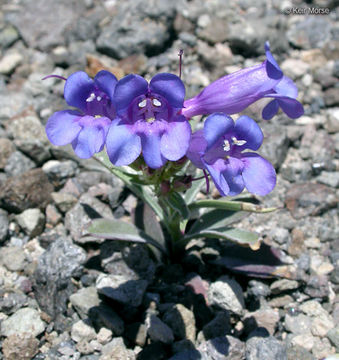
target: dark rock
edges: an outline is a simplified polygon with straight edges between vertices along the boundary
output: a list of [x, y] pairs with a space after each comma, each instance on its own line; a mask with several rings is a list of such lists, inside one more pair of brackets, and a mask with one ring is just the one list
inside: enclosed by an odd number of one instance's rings
[[116, 13], [109, 25], [103, 28], [102, 32], [97, 40], [97, 46], [98, 50], [115, 58], [121, 59], [133, 54], [140, 53], [152, 54], [162, 52], [166, 43], [170, 38], [170, 30], [175, 16], [174, 2], [169, 2], [165, 0], [157, 1], [152, 0], [146, 3], [141, 0], [137, 0], [132, 3], [124, 2], [117, 3]]
[[50, 194], [53, 190], [53, 186], [49, 182], [47, 176], [43, 173], [41, 169], [33, 169], [26, 172], [19, 177], [9, 178], [0, 188], [0, 203], [2, 207], [12, 212], [18, 213], [24, 211], [25, 209], [37, 207], [43, 210], [51, 200]]
[[172, 329], [168, 326], [160, 319], [155, 315], [151, 315], [146, 319], [147, 332], [150, 337], [152, 341], [156, 342], [159, 341], [166, 344], [170, 344], [174, 342], [174, 337]]
[[215, 318], [205, 325], [202, 330], [205, 338], [207, 340], [215, 338], [224, 336], [231, 333], [231, 331], [230, 316], [228, 312], [224, 311], [221, 311], [216, 314]]
[[168, 359], [168, 353], [166, 347], [162, 343], [158, 342], [154, 342], [143, 348], [143, 349], [138, 355], [138, 360], [164, 360]]
[[143, 296], [146, 290], [148, 283], [146, 280], [130, 280], [122, 275], [109, 275], [103, 274], [98, 277], [96, 284], [97, 289], [99, 293], [119, 302], [125, 304], [135, 307], [139, 306], [142, 302]]
[[[71, 26], [84, 10], [84, 3], [73, 0], [63, 0], [56, 2], [51, 0], [47, 1], [43, 0], [38, 0], [32, 3], [28, 0], [23, 0], [15, 11], [7, 13], [7, 18], [18, 30], [21, 36], [28, 45], [33, 48], [39, 48], [44, 50], [48, 50], [54, 46], [65, 43], [64, 32]], [[36, 19], [43, 19], [43, 22], [37, 22]]]
[[321, 16], [309, 16], [303, 20], [292, 24], [291, 28], [287, 32], [287, 37], [289, 41], [293, 46], [304, 49], [320, 48], [330, 41], [331, 37], [331, 24], [329, 20], [325, 17]]
[[65, 238], [60, 238], [52, 243], [50, 247], [41, 255], [34, 276], [34, 288], [35, 296], [41, 309], [51, 316], [57, 323], [61, 321], [64, 313], [67, 309], [67, 304], [69, 296], [74, 292], [74, 286], [71, 280], [72, 277], [81, 275], [82, 265], [86, 259], [86, 255], [83, 249], [75, 245], [69, 240]]
[[138, 323], [133, 323], [126, 328], [126, 337], [133, 342], [133, 343], [142, 347], [145, 345], [147, 336], [147, 328], [144, 324]]
[[124, 331], [124, 322], [114, 310], [110, 307], [104, 304], [100, 304], [99, 306], [95, 306], [90, 308], [88, 312], [89, 317], [98, 329], [99, 328], [104, 327], [111, 330], [115, 335], [120, 336]]

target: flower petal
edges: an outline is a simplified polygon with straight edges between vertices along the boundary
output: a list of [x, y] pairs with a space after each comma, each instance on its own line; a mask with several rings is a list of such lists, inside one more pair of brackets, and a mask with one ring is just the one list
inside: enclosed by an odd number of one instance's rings
[[234, 122], [232, 118], [224, 114], [220, 113], [216, 113], [209, 116], [206, 120], [204, 126], [204, 135], [207, 142], [207, 150], [211, 148], [220, 138], [229, 132], [233, 131], [234, 127]]
[[275, 186], [276, 182], [276, 174], [274, 169], [271, 163], [267, 160], [263, 158], [259, 155], [254, 153], [243, 153], [241, 158], [244, 164], [243, 172], [242, 174], [245, 185], [248, 191], [254, 194], [263, 196], [267, 194], [273, 190]]
[[166, 158], [162, 156], [161, 151], [161, 136], [158, 131], [152, 131], [150, 125], [150, 131], [147, 133], [140, 133], [142, 148], [142, 153], [145, 161], [147, 165], [151, 168], [156, 169], [162, 166], [167, 162]]
[[246, 143], [238, 148], [257, 150], [261, 145], [263, 141], [264, 136], [261, 129], [257, 123], [251, 118], [245, 115], [239, 117], [236, 121], [234, 130], [235, 136], [237, 140], [245, 140]]
[[296, 99], [298, 95], [298, 91], [297, 87], [293, 81], [294, 80], [292, 80], [286, 76], [283, 76], [283, 77], [279, 83], [274, 87], [275, 92], [280, 95], [284, 95], [284, 96]]
[[267, 104], [264, 108], [262, 112], [262, 115], [263, 119], [268, 120], [269, 120], [277, 113], [279, 109], [279, 105], [277, 101], [278, 100], [273, 100]]
[[219, 192], [222, 196], [227, 196], [230, 190], [229, 186], [226, 181], [222, 173], [225, 167], [225, 162], [223, 159], [219, 159], [212, 165], [210, 165], [206, 163], [205, 166], [206, 170], [209, 172], [214, 183]]
[[87, 105], [86, 100], [94, 89], [94, 82], [86, 73], [82, 71], [78, 71], [70, 75], [66, 81], [64, 89], [64, 97], [68, 105], [81, 109], [84, 112], [86, 112]]
[[173, 74], [167, 73], [162, 73], [155, 75], [152, 79], [150, 83], [150, 90], [156, 94], [163, 96], [173, 108], [182, 108], [185, 96], [185, 87], [181, 79], [177, 76]]
[[229, 196], [233, 196], [237, 195], [242, 192], [245, 186], [242, 175], [242, 172], [244, 165], [242, 161], [238, 159], [233, 157], [229, 157], [225, 162], [225, 169], [222, 173], [222, 175], [227, 183], [229, 187], [229, 192], [226, 194]]
[[81, 127], [78, 122], [81, 117], [80, 113], [76, 111], [66, 110], [55, 112], [48, 120], [46, 126], [46, 133], [48, 138], [51, 143], [55, 145], [62, 146], [71, 143], [77, 136], [81, 130]]
[[124, 124], [119, 119], [114, 121], [113, 121], [109, 129], [106, 140], [106, 145], [107, 153], [112, 163], [117, 166], [129, 165], [137, 159], [141, 152], [141, 144], [140, 137], [131, 131], [131, 130], [128, 126]]
[[100, 152], [103, 148], [105, 140], [105, 132], [102, 127], [92, 126], [85, 126], [80, 132], [78, 136], [72, 143], [73, 148], [77, 156], [84, 159], [92, 157], [95, 153]]
[[287, 116], [288, 116], [293, 119], [294, 119], [298, 118], [304, 114], [304, 110], [302, 105], [301, 104], [301, 103], [296, 100], [291, 98], [285, 97], [280, 98], [276, 97], [277, 100], [281, 108]]
[[102, 70], [96, 74], [95, 79], [94, 77], [94, 82], [99, 88], [101, 90], [107, 94], [112, 102], [113, 102], [113, 98], [115, 87], [117, 83], [117, 79], [113, 74], [108, 71], [104, 70]]
[[185, 156], [188, 149], [191, 135], [191, 127], [189, 123], [184, 116], [177, 116], [169, 122], [166, 130], [161, 139], [160, 147], [162, 155], [166, 158], [171, 161], [176, 161]]
[[130, 74], [119, 80], [115, 87], [114, 100], [117, 109], [117, 113], [121, 115], [125, 113], [131, 103], [136, 97], [147, 93], [148, 89], [148, 84], [146, 80], [142, 77], [138, 75], [134, 74]]
[[201, 129], [192, 134], [190, 141], [189, 147], [186, 155], [196, 167], [203, 169], [205, 166], [201, 159], [201, 156], [203, 156], [207, 147], [207, 143], [204, 136], [203, 129]]
[[265, 44], [265, 49], [267, 61], [266, 62], [266, 67], [267, 75], [271, 78], [277, 80], [281, 79], [283, 77], [283, 73], [273, 56], [270, 51], [270, 48], [268, 40]]

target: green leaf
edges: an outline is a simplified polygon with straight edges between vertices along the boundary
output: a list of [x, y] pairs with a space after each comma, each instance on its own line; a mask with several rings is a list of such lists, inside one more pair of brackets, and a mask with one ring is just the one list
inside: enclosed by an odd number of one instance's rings
[[138, 179], [137, 174], [133, 173], [129, 173], [125, 171], [122, 171], [120, 167], [116, 167], [110, 162], [106, 152], [104, 151], [97, 154], [93, 157], [109, 170], [109, 171], [122, 180], [125, 184], [135, 195], [148, 204], [162, 221], [166, 224], [166, 221], [163, 210], [159, 204], [149, 188], [137, 183]]
[[185, 201], [181, 194], [177, 193], [178, 192], [174, 192], [170, 194], [166, 199], [171, 208], [177, 212], [181, 217], [183, 219], [187, 219], [189, 216], [189, 211]]
[[[206, 182], [205, 178], [198, 180], [192, 182], [192, 186], [185, 192], [184, 197], [185, 200], [187, 204], [191, 204], [194, 200], [200, 191], [202, 187]], [[200, 172], [195, 176], [199, 177], [202, 172]]]
[[222, 239], [229, 240], [241, 245], [245, 245], [250, 247], [254, 250], [259, 249], [260, 245], [259, 236], [256, 234], [245, 230], [234, 228], [224, 227], [219, 228], [211, 229], [206, 229], [200, 232], [192, 234], [187, 234], [183, 240], [187, 242], [188, 240], [196, 238], [217, 238]]
[[211, 228], [216, 228], [225, 227], [230, 225], [241, 220], [249, 214], [243, 211], [233, 211], [217, 209], [212, 210], [208, 211], [200, 216], [193, 224], [187, 234], [194, 233], [198, 233], [206, 229]]
[[228, 210], [237, 211], [243, 211], [259, 213], [266, 213], [271, 212], [276, 210], [276, 208], [264, 208], [258, 205], [252, 204], [253, 203], [234, 201], [227, 200], [223, 199], [213, 200], [214, 199], [199, 200], [190, 204], [189, 207], [190, 209], [199, 208], [211, 208]]
[[93, 220], [89, 227], [87, 229], [88, 233], [93, 236], [106, 239], [110, 239], [151, 244], [159, 249], [163, 252], [167, 251], [155, 240], [132, 224], [119, 220], [107, 219], [101, 218]]

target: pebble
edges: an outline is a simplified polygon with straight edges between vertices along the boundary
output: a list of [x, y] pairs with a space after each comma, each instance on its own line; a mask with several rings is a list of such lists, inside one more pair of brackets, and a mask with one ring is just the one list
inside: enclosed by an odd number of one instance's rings
[[89, 342], [97, 337], [95, 330], [89, 322], [84, 320], [79, 320], [79, 321], [73, 324], [71, 330], [71, 339], [78, 343], [79, 341]]
[[70, 301], [82, 319], [84, 319], [88, 317], [90, 309], [99, 306], [100, 302], [100, 300], [97, 292], [95, 287], [88, 287], [80, 289], [78, 291], [70, 296]]
[[59, 210], [63, 213], [65, 213], [73, 207], [77, 202], [77, 198], [73, 195], [69, 193], [63, 192], [54, 192], [50, 194], [55, 204]]
[[224, 311], [221, 311], [216, 314], [215, 318], [205, 325], [202, 330], [204, 335], [204, 338], [207, 340], [222, 336], [224, 336], [231, 333], [231, 331], [230, 316], [228, 312]]
[[111, 341], [112, 337], [112, 332], [111, 330], [104, 327], [101, 327], [97, 335], [97, 340], [100, 344], [104, 345], [109, 342]]
[[23, 60], [23, 56], [20, 53], [16, 52], [12, 52], [14, 53], [9, 53], [4, 55], [0, 62], [0, 74], [9, 75], [17, 68], [17, 66], [21, 64]]
[[285, 321], [284, 325], [286, 330], [293, 333], [293, 334], [300, 335], [310, 334], [311, 330], [311, 322], [312, 324], [311, 318], [303, 314], [299, 314], [295, 316], [292, 316], [288, 314], [287, 313], [285, 317]]
[[279, 294], [283, 292], [297, 289], [299, 286], [298, 282], [294, 280], [282, 279], [273, 282], [270, 287], [272, 294]]
[[42, 169], [49, 179], [54, 185], [59, 187], [65, 183], [67, 179], [76, 175], [77, 165], [74, 161], [70, 160], [63, 161], [55, 160], [48, 160], [42, 167]]
[[265, 337], [253, 336], [246, 341], [246, 360], [287, 360], [287, 355], [286, 346], [284, 345], [278, 340], [272, 336]]
[[167, 325], [160, 319], [155, 315], [151, 315], [146, 319], [147, 332], [150, 337], [153, 341], [159, 341], [166, 344], [170, 344], [173, 343], [174, 339], [174, 335], [172, 329]]
[[32, 238], [36, 236], [41, 234], [43, 232], [45, 223], [45, 218], [44, 214], [39, 210], [41, 209], [34, 208], [33, 209], [29, 209], [25, 210], [20, 214], [16, 216], [16, 219], [19, 225], [23, 230], [26, 234]]
[[253, 330], [257, 327], [261, 327], [266, 329], [270, 335], [274, 335], [277, 325], [280, 319], [279, 312], [275, 310], [267, 308], [267, 309], [263, 308], [256, 311], [247, 313], [244, 318], [245, 327], [248, 329], [246, 331]]
[[2, 344], [2, 348], [4, 359], [9, 360], [24, 360], [33, 359], [35, 355], [39, 352], [39, 340], [27, 333], [20, 334], [14, 334], [9, 336], [4, 340]]
[[14, 151], [9, 157], [7, 160], [7, 163], [4, 169], [6, 173], [10, 176], [18, 176], [26, 172], [27, 171], [36, 167], [35, 163], [29, 158], [21, 153], [20, 151]]
[[22, 271], [24, 270], [26, 265], [27, 265], [27, 261], [26, 256], [24, 250], [20, 247], [14, 246], [10, 246], [12, 247], [1, 247], [0, 250], [0, 264], [5, 266], [8, 270], [13, 271]]
[[301, 334], [293, 337], [291, 340], [292, 345], [297, 346], [299, 346], [309, 351], [311, 351], [313, 348], [315, 344], [315, 337], [310, 334]]
[[113, 309], [113, 308], [104, 304], [100, 304], [99, 306], [92, 307], [89, 311], [89, 316], [92, 321], [95, 325], [96, 328], [104, 327], [111, 330], [114, 335], [121, 336], [124, 331], [124, 322], [119, 316]]
[[9, 222], [7, 212], [1, 209], [0, 210], [0, 243], [4, 241], [7, 237], [9, 228]]
[[212, 339], [202, 343], [197, 348], [200, 352], [200, 353], [205, 355], [207, 359], [224, 360], [240, 360], [244, 359], [245, 353], [245, 344], [238, 339], [232, 336], [226, 335], [228, 336], [223, 336]]
[[37, 310], [30, 308], [22, 308], [17, 311], [1, 323], [1, 335], [7, 337], [13, 335], [17, 335], [25, 333], [28, 333], [35, 337], [42, 333], [45, 329], [45, 324], [40, 318], [39, 312]]
[[327, 337], [330, 341], [335, 347], [338, 352], [339, 350], [339, 326], [337, 326], [328, 331], [327, 336]]
[[210, 305], [213, 305], [223, 309], [228, 310], [238, 315], [242, 314], [244, 307], [244, 301], [243, 292], [239, 284], [234, 280], [226, 276], [223, 276], [216, 281], [210, 285], [208, 292], [208, 300]]
[[5, 167], [10, 156], [15, 152], [15, 147], [13, 143], [13, 142], [6, 138], [1, 138], [0, 136], [0, 168], [2, 171]]
[[127, 279], [122, 275], [110, 275], [102, 274], [97, 278], [96, 285], [97, 291], [102, 294], [121, 303], [130, 305], [135, 307], [139, 306], [142, 302], [143, 296], [147, 287], [148, 283], [146, 280], [131, 280]]
[[170, 309], [164, 314], [163, 319], [164, 322], [171, 327], [175, 336], [180, 339], [190, 339], [194, 344], [195, 340], [196, 334], [195, 318], [193, 312], [191, 311], [181, 304], [177, 304], [171, 309]]

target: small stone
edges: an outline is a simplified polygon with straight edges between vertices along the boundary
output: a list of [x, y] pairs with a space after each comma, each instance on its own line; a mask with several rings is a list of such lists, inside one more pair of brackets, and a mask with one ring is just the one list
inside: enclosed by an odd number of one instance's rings
[[313, 298], [326, 298], [329, 294], [329, 286], [327, 277], [324, 275], [313, 275], [312, 277], [311, 275], [304, 290], [305, 293]]
[[334, 267], [330, 262], [326, 261], [324, 257], [320, 255], [313, 255], [311, 258], [310, 268], [312, 272], [310, 273], [317, 275], [326, 275], [333, 271], [334, 269]]
[[47, 204], [51, 202], [50, 194], [53, 190], [53, 186], [49, 182], [46, 175], [42, 171], [41, 169], [33, 169], [26, 172], [19, 177], [9, 178], [5, 183], [0, 186], [0, 203], [3, 208], [16, 213], [21, 212], [29, 208], [33, 208], [37, 207], [41, 209], [45, 208]]
[[58, 224], [62, 219], [62, 216], [54, 205], [50, 204], [48, 204], [46, 208], [46, 223], [54, 226]]
[[45, 324], [40, 318], [39, 312], [37, 310], [29, 308], [21, 308], [11, 316], [2, 322], [1, 327], [1, 335], [6, 337], [17, 334], [18, 335], [24, 333], [28, 333], [35, 337], [42, 333], [45, 328]]
[[217, 306], [223, 309], [228, 310], [236, 314], [241, 315], [243, 311], [244, 307], [244, 300], [242, 288], [240, 286], [236, 281], [226, 276], [223, 276], [209, 286], [208, 295], [209, 304]]
[[0, 47], [5, 48], [6, 48], [10, 47], [13, 43], [19, 39], [19, 35], [17, 29], [16, 31], [15, 27], [9, 24], [8, 24], [0, 30]]
[[330, 330], [329, 331], [327, 334], [328, 339], [329, 339], [334, 346], [335, 346], [337, 351], [339, 351], [339, 326], [336, 327]]
[[99, 306], [92, 307], [89, 311], [89, 316], [93, 323], [95, 324], [96, 328], [104, 327], [112, 331], [114, 335], [120, 336], [124, 331], [124, 323], [123, 321], [112, 308], [104, 304], [100, 304]]
[[246, 360], [286, 360], [287, 358], [286, 347], [282, 343], [272, 336], [266, 337], [252, 336], [246, 343]]
[[18, 176], [22, 174], [27, 171], [36, 167], [35, 163], [29, 158], [23, 154], [19, 151], [14, 151], [10, 156], [7, 161], [7, 163], [4, 169], [6, 173], [10, 176]]
[[[86, 340], [80, 340], [76, 345], [76, 350], [80, 352], [81, 354], [86, 355], [93, 353], [95, 351], [93, 345], [92, 347], [92, 342], [90, 343]], [[101, 351], [101, 348], [100, 349]]]
[[12, 52], [14, 53], [9, 53], [4, 55], [0, 62], [0, 73], [5, 75], [9, 75], [10, 74], [14, 71], [17, 66], [21, 64], [23, 60], [23, 56], [21, 54], [17, 52]]
[[65, 213], [73, 207], [77, 202], [77, 198], [73, 195], [69, 193], [61, 192], [53, 192], [51, 195], [54, 202], [59, 210], [63, 213]]
[[3, 355], [5, 360], [24, 360], [33, 359], [36, 354], [38, 353], [39, 349], [39, 341], [32, 336], [28, 333], [23, 333], [21, 334], [14, 334], [9, 336], [3, 341], [2, 346]]
[[279, 313], [277, 310], [267, 309], [260, 309], [254, 312], [249, 312], [244, 318], [244, 322], [246, 327], [252, 327], [254, 328], [250, 330], [253, 330], [257, 327], [261, 327], [267, 329], [270, 335], [274, 334], [278, 323], [280, 319]]
[[99, 360], [135, 360], [135, 356], [133, 352], [127, 349], [124, 343], [123, 338], [119, 337], [117, 337], [107, 344], [103, 346], [102, 351], [102, 355]]
[[309, 65], [301, 60], [290, 58], [286, 60], [281, 64], [281, 68], [286, 75], [287, 76], [293, 78], [291, 79], [296, 79], [300, 77], [309, 71]]
[[298, 282], [294, 280], [284, 279], [280, 279], [282, 280], [278, 280], [272, 283], [270, 287], [273, 294], [278, 294], [285, 291], [288, 291], [297, 289], [299, 286]]
[[339, 108], [335, 108], [331, 109], [328, 109], [327, 112], [327, 116], [325, 126], [326, 130], [330, 133], [335, 133], [339, 132]]
[[20, 214], [16, 216], [16, 219], [21, 228], [25, 231], [24, 232], [32, 238], [36, 236], [41, 234], [43, 232], [45, 223], [45, 218], [44, 214], [39, 210], [41, 209], [34, 208], [32, 209], [28, 209], [24, 211]]
[[282, 308], [288, 305], [294, 301], [292, 297], [289, 295], [284, 295], [282, 296], [276, 297], [272, 299], [268, 302], [268, 305], [273, 308], [278, 307], [278, 308]]
[[230, 316], [228, 312], [224, 311], [221, 311], [216, 314], [215, 318], [205, 325], [202, 330], [205, 338], [207, 340], [222, 336], [224, 336], [231, 333], [231, 331]]
[[332, 320], [329, 316], [324, 316], [322, 317], [316, 317], [312, 322], [311, 331], [314, 336], [317, 336], [321, 338], [326, 336], [329, 331], [334, 328], [334, 324]]
[[126, 328], [126, 334], [127, 338], [134, 342], [135, 344], [140, 346], [142, 347], [145, 345], [147, 336], [147, 329], [146, 325], [139, 323], [134, 323], [132, 324]]
[[317, 178], [317, 182], [334, 188], [338, 188], [339, 186], [339, 171], [330, 172], [326, 171], [322, 171], [320, 175]]
[[295, 316], [292, 316], [288, 314], [286, 314], [285, 319], [285, 329], [290, 332], [297, 335], [308, 334], [310, 334], [311, 330], [311, 319], [305, 315], [303, 314], [299, 314]]
[[[326, 359], [324, 360], [332, 360], [330, 356], [330, 355], [335, 353], [335, 349], [331, 345], [330, 341], [326, 338], [320, 339], [316, 337], [315, 338], [315, 343], [313, 348], [312, 349], [312, 354], [318, 359], [322, 359], [326, 357]], [[335, 359], [336, 355], [334, 355], [334, 359], [333, 360]]]
[[130, 194], [122, 204], [122, 205], [127, 212], [131, 214], [135, 209], [137, 204], [137, 200], [136, 197]]
[[291, 343], [295, 346], [299, 346], [309, 351], [311, 351], [314, 346], [315, 337], [310, 334], [299, 334], [301, 335], [297, 335], [292, 338]]
[[76, 342], [78, 342], [83, 341], [88, 342], [96, 338], [96, 333], [94, 329], [88, 321], [80, 320], [79, 321], [73, 324], [71, 331], [71, 338]]
[[7, 212], [1, 209], [0, 210], [0, 243], [4, 241], [7, 237], [9, 228], [9, 222], [7, 214]]
[[70, 160], [63, 161], [55, 160], [49, 160], [43, 165], [42, 169], [49, 179], [54, 185], [58, 187], [64, 184], [68, 178], [75, 176], [77, 169], [77, 165], [74, 161]]
[[21, 247], [14, 246], [10, 246], [12, 247], [1, 247], [0, 250], [0, 264], [3, 264], [8, 270], [13, 271], [23, 271], [27, 263], [26, 257], [24, 251]]
[[147, 330], [148, 334], [152, 340], [153, 341], [159, 341], [166, 344], [171, 344], [174, 340], [174, 336], [172, 331], [170, 327], [169, 327], [155, 315], [151, 315], [147, 318], [146, 322]]
[[100, 302], [100, 300], [97, 291], [95, 287], [87, 287], [79, 290], [75, 293], [70, 296], [70, 301], [82, 319], [84, 319], [88, 317], [90, 309], [99, 306]]
[[9, 158], [10, 158], [11, 154], [15, 152], [15, 147], [13, 143], [13, 142], [6, 138], [0, 138], [0, 168], [2, 171], [5, 167]]
[[[218, 337], [201, 343], [197, 348], [201, 354], [205, 354], [207, 359], [222, 360], [240, 360], [244, 359], [245, 353], [245, 346], [243, 342], [236, 338], [228, 335], [229, 336]], [[204, 357], [201, 358], [204, 359]]]
[[100, 344], [104, 345], [111, 341], [112, 337], [112, 332], [111, 330], [104, 327], [101, 327], [97, 335], [97, 340]]
[[140, 305], [142, 301], [144, 294], [148, 284], [147, 280], [130, 280], [126, 279], [123, 275], [111, 275], [101, 274], [98, 278], [96, 283], [96, 287], [98, 292], [121, 303], [130, 305], [136, 307]]
[[163, 319], [166, 324], [170, 326], [173, 331], [174, 335], [180, 339], [190, 339], [194, 344], [196, 335], [195, 318], [193, 313], [181, 304], [176, 304], [173, 308], [169, 310], [164, 314]]

